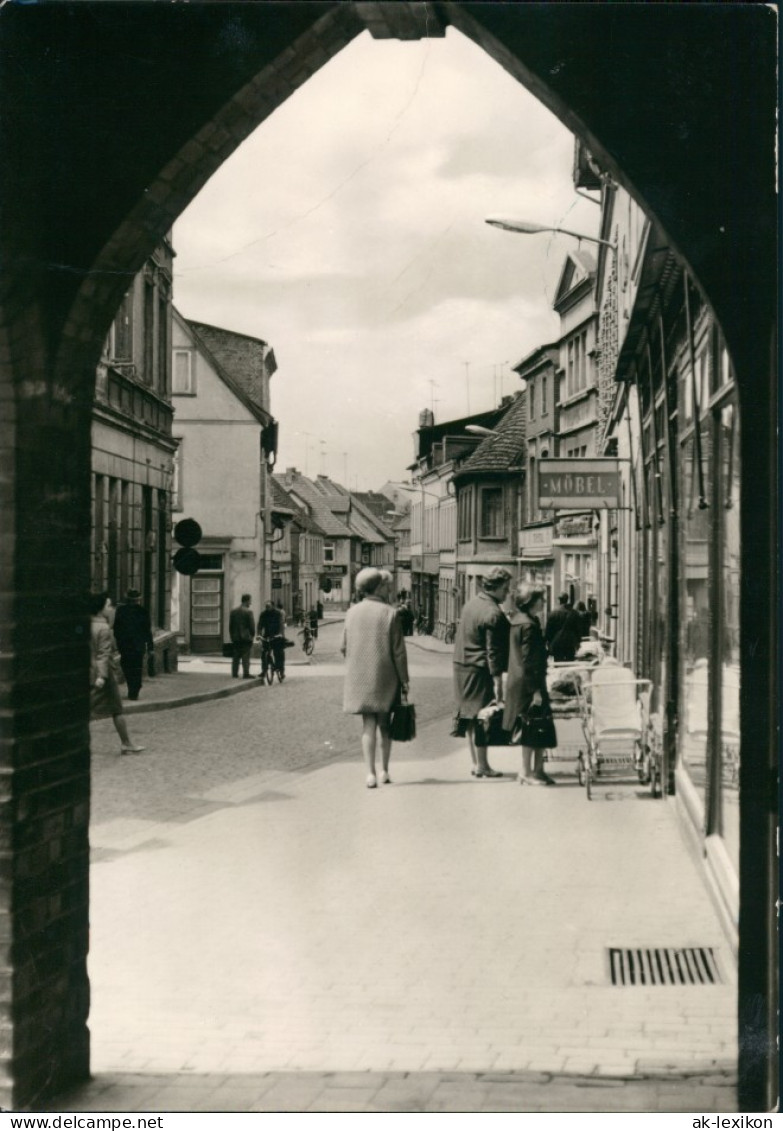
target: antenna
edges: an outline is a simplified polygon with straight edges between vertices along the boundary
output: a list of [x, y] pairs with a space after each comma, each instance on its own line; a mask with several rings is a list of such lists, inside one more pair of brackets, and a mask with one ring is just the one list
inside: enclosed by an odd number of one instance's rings
[[321, 446], [320, 459], [320, 472], [323, 476], [327, 474], [326, 459], [326, 449], [324, 440], [320, 440], [319, 442]]
[[469, 361], [465, 361], [466, 383], [467, 410], [467, 414], [470, 415], [470, 378], [469, 369], [470, 365]]
[[430, 390], [430, 394], [431, 410], [433, 414], [433, 420], [434, 418], [434, 414], [435, 404], [438, 403], [434, 395], [434, 391], [437, 386], [438, 388], [438, 382], [433, 379], [429, 379]]

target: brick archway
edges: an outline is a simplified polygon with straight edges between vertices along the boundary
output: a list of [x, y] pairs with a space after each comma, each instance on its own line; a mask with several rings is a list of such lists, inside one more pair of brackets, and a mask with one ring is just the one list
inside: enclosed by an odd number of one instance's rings
[[[4, 173], [0, 241], [6, 266], [0, 286], [4, 475], [2, 758], [2, 929], [5, 942], [3, 1088], [5, 1106], [23, 1106], [89, 1073], [87, 946], [89, 763], [85, 623], [72, 598], [88, 582], [90, 414], [97, 351], [129, 279], [215, 169], [271, 111], [365, 28], [378, 37], [417, 38], [454, 26], [473, 39], [575, 131], [658, 221], [711, 304], [733, 354], [743, 401], [743, 741], [741, 906], [743, 940], [755, 940], [739, 967], [741, 996], [766, 1017], [766, 1038], [774, 1032], [774, 926], [769, 905], [775, 867], [768, 785], [775, 766], [774, 630], [768, 609], [753, 597], [760, 587], [775, 599], [774, 432], [776, 283], [774, 174], [775, 14], [754, 6], [688, 6], [455, 3], [228, 3], [197, 5], [107, 5], [6, 6], [1, 15]], [[765, 1088], [763, 1059], [748, 1054], [748, 1106]]]

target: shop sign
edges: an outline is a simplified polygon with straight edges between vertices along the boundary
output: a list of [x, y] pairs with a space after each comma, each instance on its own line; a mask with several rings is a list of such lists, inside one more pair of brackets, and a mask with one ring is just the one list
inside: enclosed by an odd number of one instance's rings
[[322, 568], [321, 575], [327, 577], [339, 579], [347, 573], [347, 567], [344, 565], [326, 565]]
[[518, 546], [519, 556], [523, 558], [533, 558], [540, 559], [553, 556], [553, 532], [551, 526], [528, 528], [522, 529], [519, 533]]
[[271, 581], [271, 589], [282, 589], [282, 578], [278, 577], [273, 577]]
[[618, 508], [621, 504], [621, 480], [618, 460], [608, 458], [580, 459], [543, 459], [538, 462], [539, 506], [556, 510]]

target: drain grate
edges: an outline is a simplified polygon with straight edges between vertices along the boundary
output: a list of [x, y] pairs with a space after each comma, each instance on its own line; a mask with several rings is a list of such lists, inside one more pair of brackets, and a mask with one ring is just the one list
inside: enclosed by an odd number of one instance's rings
[[609, 961], [612, 984], [617, 986], [642, 985], [704, 985], [719, 984], [723, 981], [712, 947], [692, 947], [688, 948], [637, 948], [631, 949], [609, 948]]

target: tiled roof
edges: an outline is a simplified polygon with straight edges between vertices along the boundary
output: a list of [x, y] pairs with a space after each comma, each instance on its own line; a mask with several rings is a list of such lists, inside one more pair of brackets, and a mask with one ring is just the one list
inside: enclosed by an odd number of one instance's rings
[[499, 472], [523, 468], [525, 460], [526, 410], [524, 393], [518, 392], [509, 408], [495, 428], [492, 435], [485, 438], [472, 454], [458, 469], [455, 478], [471, 473], [486, 473]]
[[295, 520], [300, 527], [310, 533], [317, 535], [323, 535], [323, 531], [314, 518], [303, 509], [299, 502], [290, 495], [273, 475], [271, 479], [273, 508], [279, 508], [284, 511], [289, 511], [293, 513]]
[[262, 391], [263, 387], [262, 374], [265, 368], [270, 376], [276, 368], [274, 356], [267, 343], [262, 340], [221, 328], [189, 320], [189, 324], [209, 350], [215, 359], [239, 386], [253, 403], [268, 411], [268, 406], [263, 403]]
[[335, 515], [330, 508], [323, 492], [319, 490], [311, 480], [297, 472], [290, 473], [286, 472], [279, 475], [279, 479], [285, 490], [301, 497], [312, 508], [312, 516], [325, 535], [331, 537], [351, 537], [353, 533], [346, 524]]

